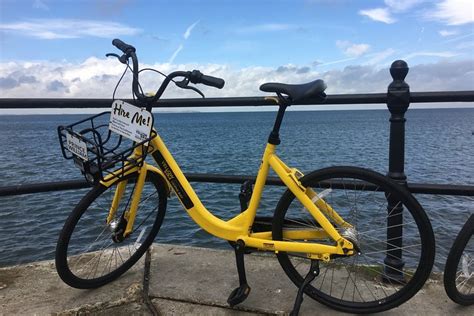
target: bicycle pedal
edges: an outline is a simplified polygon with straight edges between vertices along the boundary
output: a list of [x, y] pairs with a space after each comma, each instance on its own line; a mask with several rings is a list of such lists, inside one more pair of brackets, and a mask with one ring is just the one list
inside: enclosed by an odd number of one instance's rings
[[233, 290], [229, 296], [228, 300], [227, 298], [227, 303], [232, 307], [243, 302], [248, 296], [250, 292], [251, 288], [246, 284], [244, 284], [239, 287]]

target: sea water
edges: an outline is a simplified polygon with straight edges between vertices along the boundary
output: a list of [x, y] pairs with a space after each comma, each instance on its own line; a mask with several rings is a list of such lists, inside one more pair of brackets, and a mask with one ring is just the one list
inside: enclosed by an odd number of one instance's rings
[[[272, 112], [230, 112], [224, 113], [155, 113], [155, 126], [185, 173], [209, 173], [231, 175], [256, 175], [264, 148], [276, 114]], [[304, 172], [335, 165], [351, 165], [369, 168], [385, 174], [388, 170], [389, 112], [385, 110], [363, 110], [359, 111], [317, 111], [309, 112], [287, 111], [280, 133], [282, 142], [278, 149], [279, 156], [287, 164]], [[409, 182], [443, 184], [461, 184], [474, 185], [474, 109], [435, 109], [413, 110], [407, 111], [406, 134], [405, 172]], [[0, 186], [78, 179], [82, 176], [71, 160], [65, 160], [61, 153], [56, 129], [58, 125], [70, 124], [89, 115], [24, 115], [20, 116], [0, 116]], [[57, 237], [67, 216], [88, 189], [0, 197], [0, 266], [4, 266], [53, 258]], [[433, 225], [437, 244], [437, 266], [442, 268], [448, 250], [461, 226], [474, 210], [474, 199], [470, 197], [416, 194], [417, 198], [425, 209]], [[191, 220], [174, 197], [169, 203], [164, 223], [157, 237], [156, 242], [192, 245], [206, 247], [229, 247], [227, 243], [204, 232]], [[223, 219], [234, 217], [240, 211], [238, 196], [240, 184], [227, 184], [192, 183], [206, 207]], [[272, 215], [283, 189], [275, 186], [265, 190], [259, 215]]]

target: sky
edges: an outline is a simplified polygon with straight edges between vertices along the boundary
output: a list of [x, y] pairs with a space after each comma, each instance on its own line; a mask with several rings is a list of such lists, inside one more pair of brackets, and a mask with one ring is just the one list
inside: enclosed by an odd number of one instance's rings
[[[112, 39], [119, 38], [136, 47], [141, 67], [152, 67], [166, 73], [176, 70], [200, 69], [204, 73], [226, 79], [225, 89], [201, 88], [208, 97], [230, 97], [263, 95], [258, 88], [264, 82], [304, 83], [320, 78], [326, 80], [328, 93], [365, 93], [386, 91], [391, 79], [388, 69], [393, 60], [404, 59], [411, 68], [406, 80], [410, 85], [411, 91], [474, 90], [474, 0], [365, 0], [246, 1], [206, 0], [199, 1], [93, 0], [0, 0], [0, 97], [109, 98], [124, 68], [116, 59], [104, 57], [106, 53], [119, 51], [111, 45]], [[141, 81], [146, 91], [155, 91], [163, 78], [150, 72], [142, 76]], [[130, 98], [131, 77], [127, 76], [116, 93], [118, 97]], [[163, 97], [198, 97], [198, 95], [172, 87]]]

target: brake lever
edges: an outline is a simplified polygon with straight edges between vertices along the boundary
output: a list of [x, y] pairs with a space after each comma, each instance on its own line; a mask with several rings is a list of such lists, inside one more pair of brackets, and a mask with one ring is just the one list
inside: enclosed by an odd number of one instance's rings
[[181, 81], [179, 81], [175, 82], [176, 86], [180, 87], [179, 88], [192, 90], [199, 94], [203, 98], [205, 98], [205, 96], [200, 90], [195, 87], [187, 85], [189, 84], [189, 80], [190, 79], [186, 78]]
[[108, 53], [107, 52], [106, 57], [115, 57], [123, 64], [127, 64], [128, 58], [129, 57], [125, 54], [124, 54], [121, 56], [118, 55], [114, 53]]
[[120, 56], [114, 53], [108, 53], [104, 56], [108, 57], [112, 57], [110, 56], [115, 57], [118, 59], [120, 58]]

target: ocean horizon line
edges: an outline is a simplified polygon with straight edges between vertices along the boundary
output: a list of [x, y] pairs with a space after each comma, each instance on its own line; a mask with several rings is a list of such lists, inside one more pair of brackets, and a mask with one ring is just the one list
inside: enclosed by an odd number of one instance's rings
[[[154, 108], [152, 112], [162, 114], [176, 114], [181, 113], [185, 114], [200, 113], [243, 113], [266, 112], [275, 112], [277, 108], [276, 104], [275, 106], [258, 106], [226, 107], [204, 107], [158, 108]], [[31, 115], [62, 115], [85, 114], [96, 114], [111, 110], [109, 108], [44, 108], [40, 109], [36, 108], [28, 108], [20, 109], [10, 108], [8, 109], [0, 109], [0, 116]], [[303, 112], [326, 111], [359, 111], [388, 110], [387, 105], [381, 104], [359, 105], [294, 105], [288, 108], [287, 111]], [[411, 104], [408, 110], [451, 109], [474, 109], [474, 102], [468, 102], [464, 104]]]

